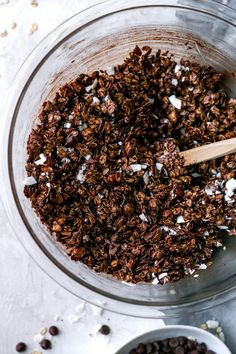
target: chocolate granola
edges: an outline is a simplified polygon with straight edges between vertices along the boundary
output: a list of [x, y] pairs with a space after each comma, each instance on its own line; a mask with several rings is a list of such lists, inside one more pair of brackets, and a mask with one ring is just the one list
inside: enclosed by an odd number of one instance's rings
[[27, 176], [24, 191], [42, 222], [65, 248], [72, 260], [80, 261], [96, 271], [110, 274], [123, 281], [136, 283], [142, 281], [162, 284], [167, 282], [176, 281], [189, 274], [198, 277], [197, 271], [210, 265], [214, 249], [222, 245], [222, 229], [235, 234], [235, 211], [234, 180], [236, 169], [236, 154], [185, 168], [178, 152], [205, 144], [236, 136], [236, 99], [230, 99], [219, 86], [224, 74], [209, 66], [205, 66], [183, 59], [178, 64], [168, 52], [151, 54], [151, 48], [146, 46], [141, 49], [137, 47], [121, 65], [115, 66], [113, 72], [100, 71], [79, 75], [77, 79], [60, 88], [53, 101], [46, 101], [38, 118], [40, 123], [31, 131], [27, 146], [28, 158], [26, 166]]

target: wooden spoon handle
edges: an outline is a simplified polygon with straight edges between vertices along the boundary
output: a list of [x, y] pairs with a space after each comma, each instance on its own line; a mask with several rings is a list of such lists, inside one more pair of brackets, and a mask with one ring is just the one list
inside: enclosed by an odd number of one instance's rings
[[181, 157], [183, 157], [185, 161], [184, 165], [186, 166], [199, 163], [202, 162], [215, 159], [221, 157], [225, 155], [231, 154], [236, 152], [236, 138], [231, 138], [233, 139], [228, 139], [221, 141], [209, 144], [184, 151], [180, 153]]

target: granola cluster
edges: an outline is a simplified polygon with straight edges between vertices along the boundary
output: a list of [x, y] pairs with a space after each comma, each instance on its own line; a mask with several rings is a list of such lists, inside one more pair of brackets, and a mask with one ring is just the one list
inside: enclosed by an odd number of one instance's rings
[[178, 280], [187, 275], [198, 276], [198, 269], [204, 269], [211, 264], [214, 249], [222, 246], [222, 229], [234, 235], [235, 220], [236, 153], [216, 160], [185, 168], [178, 152], [205, 144], [236, 136], [236, 99], [230, 99], [220, 87], [223, 74], [208, 66], [202, 66], [184, 59], [178, 65], [170, 53], [152, 53], [148, 46], [141, 48], [137, 47], [122, 64], [110, 69], [109, 74], [105, 71], [79, 75], [77, 79], [61, 88], [52, 102], [48, 101], [44, 103], [37, 127], [30, 134], [27, 145], [28, 159], [26, 165], [27, 176], [24, 191], [42, 222], [65, 248], [72, 260], [80, 261], [96, 271], [110, 274], [123, 281], [136, 283], [142, 281], [162, 284]]

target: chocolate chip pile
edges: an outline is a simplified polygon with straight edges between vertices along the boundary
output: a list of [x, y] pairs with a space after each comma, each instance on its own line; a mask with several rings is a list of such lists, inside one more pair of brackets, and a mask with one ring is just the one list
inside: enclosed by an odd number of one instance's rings
[[235, 188], [236, 154], [185, 168], [178, 152], [205, 144], [236, 136], [236, 99], [230, 99], [219, 86], [225, 75], [208, 66], [203, 66], [183, 58], [178, 65], [170, 53], [152, 53], [148, 46], [141, 48], [137, 47], [122, 64], [110, 69], [109, 73], [102, 71], [79, 75], [76, 80], [65, 85], [58, 91], [54, 100], [45, 102], [38, 118], [39, 123], [31, 132], [27, 145], [28, 159], [26, 165], [27, 176], [24, 191], [42, 222], [65, 248], [72, 260], [80, 261], [96, 271], [110, 274], [123, 281], [136, 283], [142, 281], [162, 284], [180, 279], [187, 275], [198, 277], [198, 269], [205, 269], [211, 264], [214, 249], [222, 246], [222, 230], [235, 235]]
[[199, 343], [195, 340], [191, 340], [183, 336], [179, 337], [175, 337], [162, 340], [146, 344], [141, 343], [135, 348], [130, 351], [129, 354], [160, 354], [164, 353], [175, 354], [217, 354], [211, 350], [207, 350], [207, 345], [204, 343]]
[[[45, 338], [44, 336], [47, 332], [47, 329], [43, 327], [40, 332], [42, 332], [34, 337], [34, 339], [38, 341], [39, 337], [40, 338], [40, 342], [39, 343], [42, 349], [47, 350], [52, 349], [52, 344], [51, 340]], [[25, 342], [20, 342], [16, 344], [15, 349], [18, 352], [23, 352], [27, 351], [28, 348]], [[49, 327], [48, 331], [51, 336], [57, 336], [59, 333], [59, 328], [53, 325], [54, 326]], [[34, 350], [30, 353], [33, 354], [40, 354], [41, 352], [42, 351]]]

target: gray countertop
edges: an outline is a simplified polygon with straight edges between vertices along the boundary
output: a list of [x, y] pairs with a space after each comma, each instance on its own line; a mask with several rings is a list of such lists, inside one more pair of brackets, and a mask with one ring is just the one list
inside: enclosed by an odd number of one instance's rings
[[[10, 354], [14, 352], [14, 345], [20, 340], [26, 341], [29, 345], [30, 352], [35, 348], [40, 348], [33, 338], [38, 333], [41, 327], [47, 327], [53, 323], [56, 315], [60, 316], [59, 321], [55, 322], [61, 329], [61, 336], [55, 339], [52, 353], [69, 354], [81, 353], [89, 354], [94, 352], [112, 354], [127, 341], [142, 333], [164, 325], [163, 321], [154, 319], [141, 319], [105, 312], [101, 313], [88, 304], [82, 318], [72, 325], [70, 316], [76, 314], [76, 306], [82, 302], [50, 279], [47, 275], [42, 272], [25, 251], [17, 240], [11, 228], [0, 199], [0, 247], [1, 251], [0, 262], [0, 339], [0, 354]], [[22, 62], [39, 41], [51, 30], [64, 20], [80, 10], [96, 2], [96, 0], [38, 0], [39, 7], [32, 7], [29, 0], [0, 0], [0, 32], [7, 30], [7, 37], [0, 37], [0, 91], [2, 95], [6, 93], [14, 76]], [[234, 315], [236, 308], [236, 300], [234, 300], [197, 314], [184, 314], [180, 318], [165, 320], [165, 324], [189, 324], [198, 326], [208, 319], [216, 318], [223, 327], [227, 343], [234, 354], [236, 354], [234, 347], [236, 343]], [[97, 333], [98, 326], [105, 323], [110, 324], [113, 333], [107, 338]], [[29, 37], [28, 33], [32, 23], [37, 23], [39, 29]], [[236, 0], [230, 0], [230, 4], [236, 7]], [[11, 29], [13, 21], [17, 25], [15, 29]], [[2, 171], [0, 171], [0, 179], [2, 176]], [[0, 106], [1, 111], [5, 108]]]

